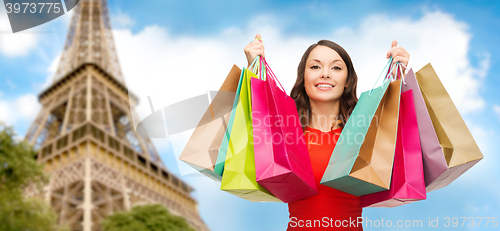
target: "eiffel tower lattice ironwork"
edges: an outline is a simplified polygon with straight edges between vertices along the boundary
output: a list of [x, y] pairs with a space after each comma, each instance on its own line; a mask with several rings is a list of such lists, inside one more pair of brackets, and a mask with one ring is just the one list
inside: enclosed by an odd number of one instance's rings
[[129, 92], [122, 75], [114, 45], [106, 0], [80, 0], [73, 14], [66, 42], [53, 83], [38, 96], [42, 106], [36, 118], [28, 130], [25, 139], [34, 145], [38, 151], [37, 160], [45, 164], [45, 171], [50, 174], [50, 182], [41, 193], [32, 188], [26, 190], [27, 196], [39, 196], [48, 201], [58, 214], [58, 222], [69, 226], [71, 230], [101, 230], [100, 223], [106, 216], [114, 212], [128, 209], [136, 204], [157, 203], [164, 205], [172, 213], [186, 218], [189, 224], [197, 230], [209, 230], [198, 213], [197, 201], [191, 196], [192, 188], [166, 169], [150, 139], [137, 134], [131, 121], [138, 98]]

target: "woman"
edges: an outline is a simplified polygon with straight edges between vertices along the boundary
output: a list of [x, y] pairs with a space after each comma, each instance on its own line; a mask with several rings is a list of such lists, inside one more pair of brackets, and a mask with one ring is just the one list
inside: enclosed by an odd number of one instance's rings
[[[308, 149], [319, 194], [305, 199], [289, 203], [289, 217], [288, 230], [330, 230], [334, 229], [347, 230], [362, 230], [361, 221], [362, 210], [359, 197], [322, 185], [320, 181], [327, 166], [331, 155], [341, 131], [357, 102], [356, 88], [357, 84], [357, 76], [350, 58], [346, 51], [336, 43], [326, 40], [322, 40], [307, 49], [299, 63], [297, 79], [290, 95], [295, 101], [304, 131], [304, 137], [308, 145]], [[260, 40], [261, 36], [257, 34], [254, 41], [250, 42], [244, 49], [249, 65], [259, 55], [264, 56], [264, 46]], [[395, 39], [385, 58], [393, 57], [393, 63], [400, 62], [406, 66], [409, 60], [409, 53], [398, 45]]]

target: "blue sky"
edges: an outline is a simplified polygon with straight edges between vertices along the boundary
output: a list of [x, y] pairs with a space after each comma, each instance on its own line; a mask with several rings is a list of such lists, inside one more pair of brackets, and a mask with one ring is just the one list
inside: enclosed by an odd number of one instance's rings
[[[120, 62], [128, 85], [140, 98], [141, 102], [147, 102], [146, 95], [151, 95], [156, 108], [212, 90], [217, 90], [233, 63], [241, 67], [246, 63], [242, 49], [257, 32], [262, 33], [269, 63], [288, 92], [293, 84], [297, 63], [307, 46], [321, 39], [329, 39], [342, 45], [350, 54], [360, 78], [359, 88], [366, 90], [385, 64], [385, 54], [394, 38], [411, 53], [410, 66], [417, 70], [428, 62], [432, 63], [462, 115], [486, 158], [446, 188], [428, 194], [428, 200], [396, 208], [372, 208], [364, 210], [363, 216], [371, 220], [422, 220], [424, 227], [408, 228], [365, 227], [365, 230], [429, 230], [427, 220], [439, 218], [439, 231], [443, 227], [445, 217], [500, 217], [500, 192], [498, 163], [500, 116], [499, 86], [500, 58], [500, 5], [495, 1], [302, 1], [123, 1], [109, 0], [109, 6]], [[15, 35], [11, 34], [4, 9], [0, 7], [0, 120], [13, 125], [20, 136], [24, 135], [39, 109], [36, 97], [50, 82], [66, 37], [69, 19], [66, 15], [43, 25]], [[182, 177], [198, 190], [193, 194], [198, 200], [201, 215], [212, 230], [285, 230], [288, 217], [286, 204], [249, 202], [219, 190], [219, 184], [196, 174]], [[190, 134], [183, 134], [170, 140], [154, 140], [169, 170], [181, 174], [175, 157]], [[483, 222], [480, 228], [460, 227], [461, 223], [454, 230], [495, 230], [490, 223], [486, 229]], [[136, 109], [142, 118], [149, 113], [149, 106], [142, 103]], [[184, 89], [178, 87], [191, 82], [198, 83]]]

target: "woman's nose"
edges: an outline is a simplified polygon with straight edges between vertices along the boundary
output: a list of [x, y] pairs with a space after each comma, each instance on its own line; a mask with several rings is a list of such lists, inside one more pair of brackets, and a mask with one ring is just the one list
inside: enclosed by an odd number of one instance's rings
[[322, 78], [327, 78], [327, 79], [331, 77], [329, 77], [329, 73], [328, 69], [325, 68], [323, 71]]

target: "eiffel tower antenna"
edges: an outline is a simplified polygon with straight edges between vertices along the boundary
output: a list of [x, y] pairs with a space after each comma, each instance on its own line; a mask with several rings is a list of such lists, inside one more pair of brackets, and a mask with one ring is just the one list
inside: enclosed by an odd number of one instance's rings
[[66, 42], [53, 83], [38, 96], [42, 107], [27, 133], [25, 138], [38, 150], [37, 160], [45, 164], [45, 170], [50, 176], [50, 183], [40, 192], [33, 188], [26, 189], [26, 195], [43, 197], [55, 210], [60, 224], [66, 224], [72, 230], [92, 231], [101, 229], [100, 222], [108, 215], [114, 212], [129, 209], [136, 204], [153, 203], [163, 204], [172, 214], [184, 217], [193, 228], [204, 231], [209, 229], [200, 217], [196, 200], [191, 196], [192, 188], [169, 171], [163, 163], [150, 139], [136, 133], [132, 120], [138, 100], [128, 89], [123, 78], [113, 41], [106, 0], [80, 0], [74, 11]]

